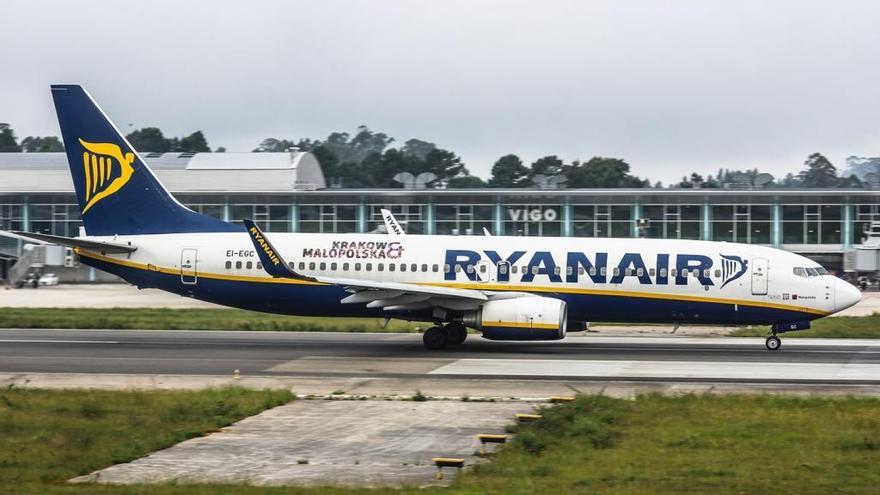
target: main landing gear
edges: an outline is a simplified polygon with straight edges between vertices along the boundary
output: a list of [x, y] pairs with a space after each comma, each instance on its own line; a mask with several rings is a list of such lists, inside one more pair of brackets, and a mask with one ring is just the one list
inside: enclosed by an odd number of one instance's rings
[[461, 345], [466, 339], [468, 334], [466, 328], [459, 323], [450, 323], [443, 326], [434, 326], [427, 329], [423, 335], [423, 342], [426, 349], [431, 350], [439, 350], [443, 349], [448, 345]]
[[774, 351], [779, 349], [781, 345], [781, 340], [775, 333], [766, 338], [765, 344], [768, 350]]

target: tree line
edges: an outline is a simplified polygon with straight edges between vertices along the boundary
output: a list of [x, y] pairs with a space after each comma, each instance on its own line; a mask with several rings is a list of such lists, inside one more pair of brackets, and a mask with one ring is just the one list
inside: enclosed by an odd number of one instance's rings
[[[459, 156], [428, 141], [413, 138], [396, 147], [396, 140], [384, 133], [373, 131], [366, 126], [359, 126], [354, 133], [333, 132], [324, 139], [288, 139], [266, 138], [252, 151], [259, 152], [286, 152], [294, 148], [313, 153], [320, 163], [330, 186], [344, 188], [390, 188], [402, 186], [393, 179], [400, 171], [416, 175], [427, 172], [435, 177], [427, 186], [451, 188], [532, 188], [536, 187], [597, 188], [662, 188], [663, 184], [632, 175], [629, 164], [624, 159], [598, 156], [585, 161], [567, 162], [555, 155], [547, 155], [527, 164], [515, 154], [503, 155], [494, 162], [488, 181], [472, 175]], [[695, 172], [670, 186], [679, 188], [808, 187], [834, 187], [857, 188], [865, 186], [855, 175], [841, 176], [830, 160], [820, 153], [812, 153], [806, 160], [802, 171], [777, 179], [756, 169], [738, 170], [721, 169], [714, 175], [703, 176]], [[131, 131], [126, 137], [138, 152], [212, 152], [207, 140], [200, 130], [182, 137], [166, 137], [158, 127], [147, 127]], [[65, 149], [57, 136], [27, 136], [19, 142], [10, 124], [0, 123], [0, 152], [59, 152]], [[213, 152], [226, 152], [225, 147], [218, 147]]]

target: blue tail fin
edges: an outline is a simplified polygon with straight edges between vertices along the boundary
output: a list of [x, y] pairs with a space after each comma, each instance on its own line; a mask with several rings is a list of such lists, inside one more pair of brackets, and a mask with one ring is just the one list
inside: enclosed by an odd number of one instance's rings
[[177, 202], [152, 173], [137, 153], [84, 89], [78, 85], [52, 85], [51, 88], [85, 230], [88, 235], [123, 235], [169, 233], [242, 231], [241, 227], [194, 212]]

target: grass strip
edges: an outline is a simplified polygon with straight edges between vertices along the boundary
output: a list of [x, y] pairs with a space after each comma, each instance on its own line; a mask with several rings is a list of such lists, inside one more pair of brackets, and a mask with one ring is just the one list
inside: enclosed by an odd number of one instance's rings
[[[868, 339], [880, 338], [880, 315], [874, 314], [870, 316], [856, 317], [843, 316], [837, 317], [828, 317], [812, 321], [810, 330], [790, 332], [783, 334], [783, 338], [864, 338]], [[729, 335], [738, 337], [767, 336], [769, 332], [769, 327], [763, 326], [755, 326], [753, 327], [743, 327], [735, 330]]]
[[599, 396], [579, 396], [574, 402], [542, 410], [543, 420], [515, 427], [515, 440], [502, 450], [492, 463], [480, 465], [457, 480], [456, 493], [582, 493], [614, 495], [703, 493], [720, 495], [778, 493], [819, 494], [837, 493], [875, 494], [880, 480], [880, 400], [872, 398], [803, 398], [787, 396], [730, 396], [694, 395], [675, 397], [648, 395], [629, 401]]
[[120, 329], [203, 330], [286, 331], [320, 332], [325, 331], [358, 332], [416, 332], [427, 324], [392, 320], [387, 327], [383, 327], [383, 320], [376, 318], [354, 318], [308, 317], [278, 315], [235, 309], [116, 308], [103, 309], [83, 308], [0, 308], [0, 328]]
[[131, 461], [148, 453], [203, 434], [293, 399], [293, 394], [285, 390], [256, 391], [237, 388], [210, 389], [199, 391], [169, 391], [27, 390], [9, 388], [0, 391], [0, 493], [35, 494], [51, 492], [66, 493], [147, 493], [151, 490], [79, 485], [63, 485], [65, 480], [114, 464]]

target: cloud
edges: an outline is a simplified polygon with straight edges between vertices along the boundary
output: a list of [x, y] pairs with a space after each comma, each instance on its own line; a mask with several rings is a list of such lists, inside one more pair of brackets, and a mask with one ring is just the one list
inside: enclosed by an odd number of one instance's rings
[[285, 2], [167, 1], [121, 4], [109, 1], [56, 2], [7, 0], [0, 5], [0, 46], [4, 47], [6, 72], [0, 80], [0, 121], [9, 121], [20, 135], [58, 133], [47, 85], [51, 83], [84, 83], [121, 128], [153, 125], [178, 136], [202, 128], [212, 145], [247, 151], [265, 137], [316, 137], [366, 124], [404, 141], [411, 136], [433, 141], [460, 154], [474, 173], [485, 176], [495, 158], [513, 151], [528, 160], [552, 153], [570, 160], [600, 155], [627, 158], [636, 174], [670, 182], [689, 172], [713, 173], [720, 167], [758, 167], [778, 175], [797, 170], [808, 153], [821, 150], [840, 166], [848, 154], [879, 155], [880, 68], [876, 62], [880, 5], [875, 2], [717, 1], [640, 2], [378, 1]]

